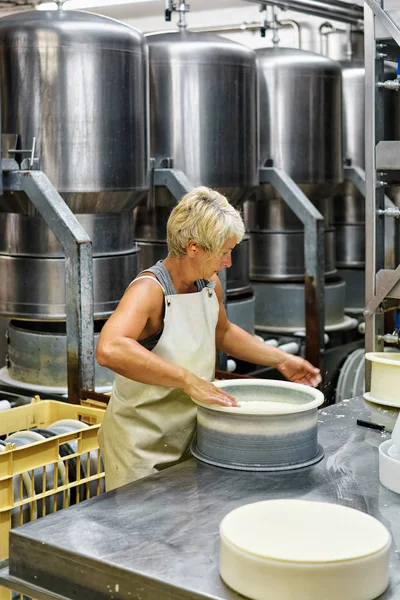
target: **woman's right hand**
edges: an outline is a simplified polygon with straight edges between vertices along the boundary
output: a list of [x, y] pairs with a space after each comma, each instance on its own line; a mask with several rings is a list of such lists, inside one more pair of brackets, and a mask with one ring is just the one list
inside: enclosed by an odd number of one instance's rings
[[182, 387], [183, 391], [196, 401], [205, 404], [216, 404], [231, 407], [239, 407], [240, 405], [235, 399], [235, 398], [225, 391], [220, 389], [211, 383], [192, 374], [189, 374], [188, 379], [184, 387]]

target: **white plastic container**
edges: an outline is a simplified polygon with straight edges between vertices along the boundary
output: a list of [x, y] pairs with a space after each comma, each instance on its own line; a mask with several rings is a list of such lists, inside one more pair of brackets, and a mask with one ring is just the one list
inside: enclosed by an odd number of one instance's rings
[[242, 506], [228, 514], [222, 521], [220, 527], [220, 575], [224, 582], [235, 591], [254, 600], [322, 600], [372, 600], [382, 594], [388, 586], [389, 554], [391, 538], [385, 526], [376, 519], [360, 511], [336, 504], [285, 499], [259, 502]]
[[397, 419], [399, 414], [400, 407], [398, 408], [379, 403], [369, 401], [370, 394], [366, 393], [364, 396], [364, 403], [366, 407], [369, 411], [371, 420], [374, 423], [384, 426], [387, 432], [392, 432]]
[[380, 444], [379, 449], [379, 479], [382, 485], [394, 492], [400, 494], [400, 460], [389, 455], [389, 451], [394, 445], [393, 441], [389, 439]]
[[400, 407], [400, 353], [369, 352], [364, 356], [372, 363], [370, 396], [369, 400], [374, 402], [381, 403], [388, 402], [388, 405]]

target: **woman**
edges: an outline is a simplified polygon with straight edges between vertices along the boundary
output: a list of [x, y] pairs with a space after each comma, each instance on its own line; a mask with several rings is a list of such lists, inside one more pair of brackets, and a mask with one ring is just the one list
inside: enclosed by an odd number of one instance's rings
[[262, 342], [228, 321], [222, 299], [222, 287], [217, 275], [222, 268], [231, 266], [231, 252], [244, 236], [244, 225], [240, 215], [220, 193], [200, 186], [184, 196], [171, 213], [167, 226], [168, 257], [137, 277], [128, 288], [116, 310], [103, 328], [97, 347], [96, 356], [98, 363], [116, 372], [112, 395], [99, 434], [99, 441], [105, 465], [106, 486], [109, 490], [163, 469], [182, 460], [186, 456], [196, 428], [196, 406], [191, 398], [204, 403], [238, 406], [236, 399], [212, 384], [216, 357], [216, 348], [233, 357], [262, 365], [273, 366], [292, 381], [317, 386], [321, 379], [318, 370], [302, 358], [287, 354]]

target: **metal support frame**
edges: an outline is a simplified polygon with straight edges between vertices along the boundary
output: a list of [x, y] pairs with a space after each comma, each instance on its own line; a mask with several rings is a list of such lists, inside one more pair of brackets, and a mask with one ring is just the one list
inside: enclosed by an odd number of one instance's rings
[[[377, 17], [381, 23], [385, 28], [390, 36], [393, 38], [396, 43], [400, 46], [400, 31], [397, 26], [388, 14], [382, 7], [381, 3], [380, 3], [375, 0], [364, 0], [373, 13], [373, 15]], [[364, 10], [364, 17], [366, 16], [366, 12]], [[375, 33], [374, 38], [375, 40]]]
[[[365, 176], [366, 258], [366, 285], [365, 296], [366, 300], [365, 321], [365, 343], [366, 351], [383, 350], [384, 338], [384, 320], [385, 300], [400, 278], [400, 267], [393, 271], [384, 269], [385, 217], [385, 202], [384, 189], [377, 177], [377, 144], [383, 140], [384, 121], [382, 88], [379, 84], [384, 80], [383, 67], [384, 55], [377, 50], [376, 33], [376, 18], [383, 25], [393, 39], [400, 45], [400, 30], [383, 8], [381, 3], [374, 0], [365, 0], [364, 11], [365, 71]], [[366, 390], [370, 390], [370, 364], [366, 364]]]
[[289, 207], [304, 225], [304, 251], [305, 273], [305, 312], [306, 334], [306, 358], [316, 366], [322, 369], [322, 360], [325, 346], [324, 335], [325, 312], [324, 301], [324, 281], [325, 263], [324, 232], [325, 228], [324, 219], [321, 214], [285, 171], [272, 167], [265, 167], [259, 169], [259, 177], [260, 183], [270, 183], [278, 192]]
[[[94, 390], [94, 319], [92, 242], [79, 222], [43, 172], [37, 171], [3, 170], [4, 189], [8, 191], [24, 191], [61, 244], [65, 255], [66, 324], [67, 340], [68, 402], [79, 405], [81, 388]], [[7, 170], [11, 167], [11, 160], [2, 163]]]

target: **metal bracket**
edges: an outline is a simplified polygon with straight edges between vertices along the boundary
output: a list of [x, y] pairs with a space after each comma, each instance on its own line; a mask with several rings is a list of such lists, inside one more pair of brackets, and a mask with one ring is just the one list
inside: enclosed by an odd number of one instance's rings
[[376, 147], [376, 170], [400, 170], [400, 141], [380, 141]]
[[289, 207], [304, 224], [304, 250], [305, 272], [305, 305], [306, 335], [306, 357], [313, 364], [321, 368], [322, 358], [325, 346], [324, 333], [325, 316], [324, 297], [324, 283], [325, 261], [324, 235], [325, 229], [323, 216], [289, 176], [285, 171], [271, 167], [264, 167], [259, 170], [259, 177], [260, 183], [270, 183], [278, 192]]
[[376, 275], [376, 294], [367, 305], [363, 313], [365, 317], [372, 316], [386, 297], [391, 297], [400, 298], [400, 289], [395, 291], [395, 288], [400, 279], [400, 264], [396, 269], [392, 270], [386, 269], [381, 269]]
[[16, 148], [8, 150], [8, 153], [14, 156], [17, 155], [29, 154], [29, 159], [23, 159], [21, 167], [23, 170], [26, 169], [32, 170], [38, 167], [39, 163], [39, 158], [35, 157], [36, 141], [36, 137], [32, 137], [32, 147], [29, 149], [18, 149]]
[[68, 402], [80, 404], [80, 389], [94, 389], [94, 320], [92, 241], [43, 171], [7, 171], [3, 170], [4, 190], [25, 192], [44, 219], [61, 244], [65, 254], [66, 323], [67, 335]]
[[186, 193], [187, 193], [195, 187], [189, 180], [183, 172], [179, 170], [170, 168], [154, 168], [154, 186], [165, 186], [171, 193], [178, 202]]
[[[366, 193], [365, 170], [360, 167], [356, 166], [344, 166], [344, 177], [350, 181], [351, 181], [365, 199]], [[399, 210], [389, 197], [385, 195], [384, 202], [385, 200], [385, 211], [379, 210], [377, 212], [378, 215], [384, 214], [387, 216], [400, 216], [396, 214]]]

